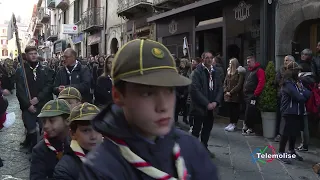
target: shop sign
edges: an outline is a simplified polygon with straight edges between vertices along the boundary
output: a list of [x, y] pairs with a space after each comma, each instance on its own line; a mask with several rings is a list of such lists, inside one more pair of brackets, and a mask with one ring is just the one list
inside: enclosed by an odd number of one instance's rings
[[250, 8], [253, 6], [249, 4], [247, 4], [243, 1], [241, 1], [237, 7], [232, 10], [235, 12], [235, 19], [239, 21], [243, 21], [249, 17], [250, 15]]
[[77, 34], [78, 32], [78, 26], [73, 24], [62, 24], [62, 33], [65, 34]]
[[176, 21], [172, 20], [168, 27], [169, 29], [169, 33], [173, 34], [177, 32], [178, 24]]
[[79, 43], [83, 41], [83, 34], [82, 33], [78, 35], [74, 35], [72, 38], [73, 43], [75, 44]]

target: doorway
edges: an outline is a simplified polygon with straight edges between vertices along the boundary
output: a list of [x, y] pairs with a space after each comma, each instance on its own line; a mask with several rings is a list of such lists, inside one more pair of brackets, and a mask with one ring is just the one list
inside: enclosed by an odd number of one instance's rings
[[114, 37], [111, 41], [111, 46], [110, 44], [111, 48], [110, 46], [111, 50], [111, 54], [116, 54], [118, 50], [118, 40], [115, 38]]
[[99, 43], [95, 43], [97, 44], [90, 45], [91, 52], [91, 56], [92, 55], [94, 56], [99, 55]]
[[223, 30], [222, 26], [217, 28], [207, 30], [199, 31], [196, 34], [196, 55], [197, 57], [201, 57], [202, 53], [205, 52], [212, 52], [214, 56], [218, 54], [222, 54], [223, 50], [222, 51], [223, 39]]

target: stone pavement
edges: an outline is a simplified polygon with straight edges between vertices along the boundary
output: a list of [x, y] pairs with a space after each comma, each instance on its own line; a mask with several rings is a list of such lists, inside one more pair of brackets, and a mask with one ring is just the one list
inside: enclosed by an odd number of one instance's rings
[[[236, 132], [225, 132], [223, 129], [225, 125], [221, 124], [215, 124], [211, 134], [212, 136], [209, 143], [209, 149], [216, 154], [216, 158], [212, 160], [217, 165], [220, 176], [220, 180], [302, 180], [315, 180], [319, 179], [312, 171], [311, 167], [315, 163], [320, 162], [320, 148], [313, 145], [310, 146], [310, 152], [301, 154], [306, 160], [302, 162], [294, 161], [292, 165], [285, 165], [276, 160], [266, 164], [254, 163], [252, 161], [251, 153], [257, 148], [263, 148], [267, 145], [273, 145], [277, 151], [278, 144], [262, 137], [245, 137], [241, 135], [240, 131]], [[9, 129], [0, 131], [0, 156], [4, 161], [4, 167], [0, 167], [0, 180], [28, 180], [29, 170], [29, 165], [28, 156], [24, 151], [20, 149], [19, 143], [23, 141], [24, 128], [21, 119], [21, 114], [17, 100], [14, 94], [8, 97], [10, 105], [9, 106], [8, 112], [15, 112], [17, 116], [17, 120], [14, 126]], [[181, 123], [184, 128], [186, 127]]]

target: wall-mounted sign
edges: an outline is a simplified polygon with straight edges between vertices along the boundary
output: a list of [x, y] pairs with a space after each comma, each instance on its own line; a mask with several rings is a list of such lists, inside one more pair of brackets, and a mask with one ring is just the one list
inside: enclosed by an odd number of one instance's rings
[[78, 34], [78, 26], [73, 24], [63, 24], [62, 27], [62, 33], [65, 34]]
[[177, 28], [178, 24], [176, 21], [172, 20], [168, 27], [169, 29], [169, 33], [173, 34], [177, 32], [178, 26]]
[[250, 8], [253, 6], [249, 4], [247, 4], [243, 1], [241, 1], [237, 7], [232, 10], [235, 12], [235, 19], [239, 21], [243, 21], [249, 17], [250, 15]]

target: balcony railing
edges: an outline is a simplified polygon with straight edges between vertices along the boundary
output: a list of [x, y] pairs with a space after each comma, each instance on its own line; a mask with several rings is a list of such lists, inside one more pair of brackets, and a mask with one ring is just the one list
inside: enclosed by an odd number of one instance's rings
[[39, 9], [39, 18], [40, 22], [45, 24], [46, 23], [50, 22], [50, 10], [46, 8], [43, 8], [43, 7]]
[[153, 0], [119, 0], [117, 12], [120, 16], [123, 12], [127, 12], [125, 11], [129, 10], [134, 7], [148, 6], [152, 6], [153, 2]]
[[80, 28], [84, 31], [88, 31], [88, 32], [101, 29], [103, 28], [103, 17], [104, 19], [103, 8], [101, 7], [93, 7], [95, 8], [90, 8], [86, 11], [82, 13], [81, 20], [82, 27]]
[[60, 9], [64, 11], [64, 10], [68, 9], [69, 5], [69, 0], [55, 0], [55, 2], [56, 8]]
[[45, 36], [47, 41], [55, 41], [58, 37], [58, 29], [57, 25], [51, 25], [47, 28]]
[[47, 0], [47, 7], [51, 9], [54, 9], [55, 7], [55, 0]]

